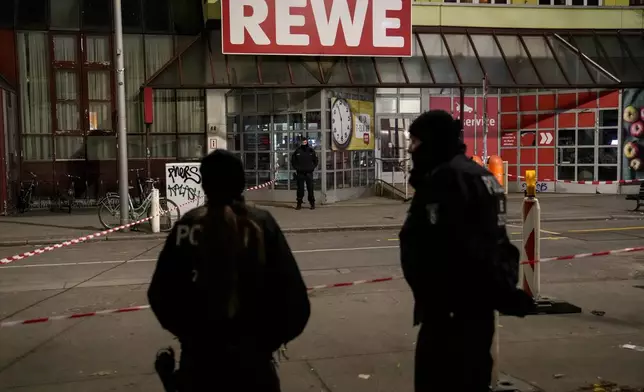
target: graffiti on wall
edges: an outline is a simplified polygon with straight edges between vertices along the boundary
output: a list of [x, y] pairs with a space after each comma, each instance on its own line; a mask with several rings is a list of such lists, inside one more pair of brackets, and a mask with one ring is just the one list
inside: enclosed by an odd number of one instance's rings
[[202, 178], [199, 169], [199, 163], [168, 163], [166, 166], [166, 197], [176, 203], [180, 208], [181, 215], [188, 211], [205, 203], [204, 192], [202, 186]]
[[622, 127], [623, 129], [623, 176], [625, 180], [644, 178], [644, 165], [641, 163], [644, 158], [644, 90], [636, 89], [625, 89], [623, 95]]

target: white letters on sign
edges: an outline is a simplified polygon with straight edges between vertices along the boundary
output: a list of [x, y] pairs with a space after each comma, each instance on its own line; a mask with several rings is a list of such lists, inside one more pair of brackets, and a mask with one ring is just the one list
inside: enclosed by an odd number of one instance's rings
[[222, 14], [222, 46], [224, 54], [279, 54], [306, 55], [411, 56], [412, 33], [411, 28], [411, 0], [221, 0]]

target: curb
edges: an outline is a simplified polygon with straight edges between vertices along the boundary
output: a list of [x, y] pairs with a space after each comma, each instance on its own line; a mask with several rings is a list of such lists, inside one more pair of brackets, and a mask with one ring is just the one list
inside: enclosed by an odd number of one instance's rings
[[[334, 232], [357, 231], [371, 231], [400, 230], [402, 223], [394, 223], [390, 224], [353, 225], [293, 228], [284, 228], [283, 233], [288, 234], [327, 233]], [[542, 219], [541, 222], [551, 222], [549, 223], [564, 222], [602, 221], [613, 220], [643, 220], [644, 216], [634, 215], [607, 215], [605, 216], [599, 216], [548, 218]], [[149, 234], [121, 235], [103, 236], [90, 239], [83, 242], [116, 241], [159, 240], [167, 238], [168, 233], [151, 233]], [[13, 247], [31, 245], [51, 245], [69, 241], [69, 238], [32, 238], [32, 239], [0, 241], [0, 247]], [[507, 220], [507, 224], [522, 224], [521, 218], [511, 218]]]

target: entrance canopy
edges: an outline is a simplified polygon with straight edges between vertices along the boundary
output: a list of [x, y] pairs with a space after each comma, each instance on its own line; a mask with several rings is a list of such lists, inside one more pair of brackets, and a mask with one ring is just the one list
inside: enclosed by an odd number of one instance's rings
[[545, 31], [427, 28], [419, 27], [414, 30], [413, 56], [397, 58], [222, 55], [220, 30], [213, 30], [200, 36], [147, 81], [144, 86], [167, 89], [190, 88], [214, 88], [218, 89], [295, 87], [300, 88], [351, 88], [355, 87], [386, 88], [422, 87], [427, 88], [480, 88], [485, 74], [490, 88], [510, 89], [629, 88], [644, 88], [644, 31]]

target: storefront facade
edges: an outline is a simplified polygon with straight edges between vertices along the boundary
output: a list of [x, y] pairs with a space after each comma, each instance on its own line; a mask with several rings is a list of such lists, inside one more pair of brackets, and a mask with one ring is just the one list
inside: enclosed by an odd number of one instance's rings
[[[412, 9], [408, 22], [414, 27], [393, 31], [407, 41], [409, 53], [331, 53], [307, 53], [276, 49], [270, 52], [223, 50], [230, 35], [220, 1], [201, 2], [166, 0], [149, 7], [146, 0], [124, 2], [128, 151], [131, 166], [148, 169], [150, 176], [164, 178], [165, 163], [197, 161], [214, 145], [236, 152], [244, 162], [249, 187], [278, 178], [272, 187], [253, 193], [252, 198], [293, 201], [294, 187], [288, 157], [303, 136], [309, 138], [321, 157], [315, 180], [319, 201], [330, 202], [356, 197], [369, 191], [377, 181], [404, 182], [403, 167], [406, 157], [406, 128], [419, 113], [434, 108], [447, 110], [462, 118], [469, 154], [483, 154], [483, 105], [485, 101], [488, 154], [498, 154], [509, 162], [510, 174], [520, 176], [528, 169], [536, 169], [544, 191], [583, 192], [597, 189], [544, 180], [605, 181], [635, 178], [639, 174], [623, 156], [623, 145], [635, 138], [624, 120], [624, 96], [637, 107], [639, 91], [643, 86], [644, 40], [637, 9], [614, 7], [540, 7], [428, 4], [402, 1]], [[89, 202], [116, 188], [115, 94], [110, 1], [66, 0], [66, 12], [41, 0], [19, 0], [12, 23], [0, 22], [0, 39], [11, 48], [16, 69], [0, 71], [15, 83], [19, 107], [19, 167], [6, 181], [18, 184], [30, 170], [45, 180], [38, 194], [45, 195], [64, 183], [66, 173], [84, 178], [76, 191]], [[343, 148], [334, 140], [332, 108], [340, 98], [358, 107], [367, 142]], [[143, 120], [143, 87], [153, 88], [153, 122], [148, 127]], [[108, 5], [102, 12], [87, 12], [91, 3]], [[35, 3], [43, 3], [46, 16], [35, 13]], [[618, 186], [602, 186], [601, 192], [620, 192]], [[522, 184], [517, 178], [512, 187], [518, 191]]]

